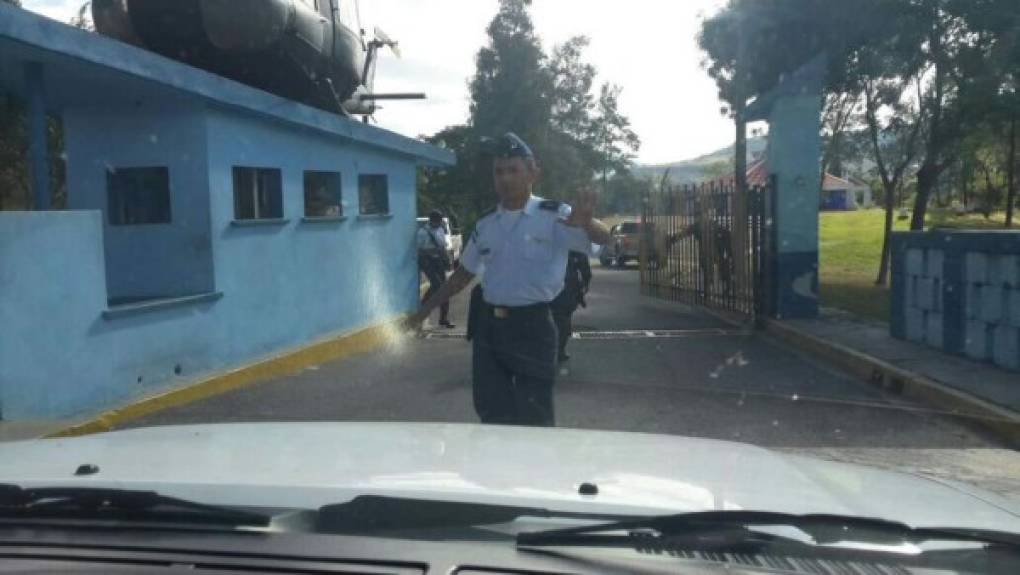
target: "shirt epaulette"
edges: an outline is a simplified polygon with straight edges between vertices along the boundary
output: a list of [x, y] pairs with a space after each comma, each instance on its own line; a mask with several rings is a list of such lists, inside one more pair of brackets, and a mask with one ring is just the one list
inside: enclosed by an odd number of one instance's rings
[[543, 200], [539, 205], [540, 209], [548, 211], [558, 212], [562, 206], [562, 202], [555, 200]]

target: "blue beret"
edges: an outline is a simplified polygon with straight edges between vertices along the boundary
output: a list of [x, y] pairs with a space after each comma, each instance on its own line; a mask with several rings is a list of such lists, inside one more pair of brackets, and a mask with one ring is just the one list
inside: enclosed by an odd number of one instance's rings
[[534, 158], [534, 155], [530, 147], [518, 136], [512, 132], [509, 132], [492, 142], [492, 152], [494, 157], [499, 158]]

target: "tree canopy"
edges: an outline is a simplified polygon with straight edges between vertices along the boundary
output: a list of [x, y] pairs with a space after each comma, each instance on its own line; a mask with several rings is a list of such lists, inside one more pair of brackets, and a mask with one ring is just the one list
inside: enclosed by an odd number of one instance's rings
[[[912, 228], [922, 229], [930, 198], [943, 182], [943, 176], [961, 161], [965, 144], [990, 123], [998, 125], [999, 139], [985, 139], [986, 143], [1008, 150], [1015, 138], [1008, 135], [1018, 111], [1017, 88], [1020, 22], [1015, 0], [859, 0], [835, 3], [828, 0], [730, 0], [723, 10], [703, 23], [699, 42], [706, 56], [705, 69], [716, 82], [727, 111], [740, 104], [738, 98], [760, 96], [817, 54], [826, 53], [829, 61], [824, 122], [825, 152], [821, 161], [826, 168], [843, 154], [844, 131], [868, 131], [872, 120], [883, 139], [916, 134], [916, 149], [904, 175], [916, 181]], [[891, 150], [878, 142], [869, 149], [873, 165]], [[1001, 172], [1016, 164], [1015, 153], [999, 153]]]
[[498, 136], [511, 130], [524, 138], [535, 151], [542, 171], [539, 193], [547, 197], [569, 200], [580, 188], [593, 185], [595, 175], [623, 174], [628, 170], [641, 143], [620, 107], [621, 88], [609, 83], [597, 85], [598, 70], [583, 57], [590, 40], [580, 35], [557, 45], [547, 54], [535, 32], [529, 11], [531, 0], [501, 0], [497, 13], [487, 28], [488, 42], [476, 55], [476, 72], [469, 82], [470, 116], [466, 125], [448, 127], [425, 139], [455, 151], [458, 157], [458, 166], [438, 173], [430, 172], [424, 176], [419, 208], [446, 206], [471, 221], [496, 201], [492, 191], [488, 161], [480, 144], [483, 138]]

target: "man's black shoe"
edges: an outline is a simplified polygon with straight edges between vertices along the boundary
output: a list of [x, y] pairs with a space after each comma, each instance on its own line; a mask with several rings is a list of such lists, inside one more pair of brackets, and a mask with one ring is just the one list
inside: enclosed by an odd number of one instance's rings
[[457, 326], [448, 321], [440, 321], [438, 324], [447, 329], [453, 329]]

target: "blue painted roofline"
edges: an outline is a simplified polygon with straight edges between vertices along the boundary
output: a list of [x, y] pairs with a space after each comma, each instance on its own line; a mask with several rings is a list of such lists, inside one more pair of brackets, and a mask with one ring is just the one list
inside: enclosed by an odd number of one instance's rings
[[453, 152], [383, 129], [307, 106], [103, 36], [82, 30], [5, 3], [0, 3], [0, 37], [6, 37], [40, 51], [81, 60], [194, 95], [222, 106], [241, 109], [274, 119], [334, 135], [359, 143], [411, 156], [426, 165], [449, 166], [457, 162]]

